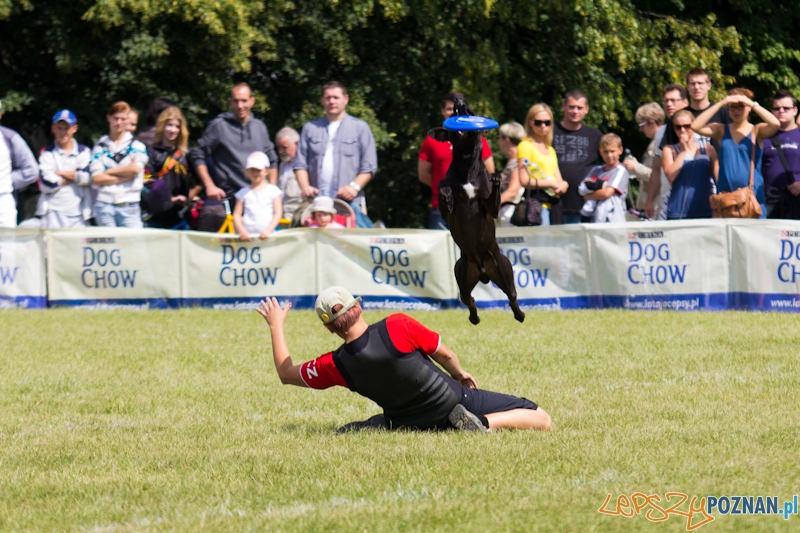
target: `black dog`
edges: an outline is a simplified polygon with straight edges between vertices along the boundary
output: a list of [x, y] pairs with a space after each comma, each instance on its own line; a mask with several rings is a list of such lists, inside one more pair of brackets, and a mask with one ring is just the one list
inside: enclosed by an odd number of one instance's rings
[[[471, 293], [479, 280], [483, 283], [494, 282], [507, 296], [516, 321], [522, 322], [526, 318], [517, 303], [512, 264], [500, 252], [495, 236], [495, 223], [500, 205], [500, 175], [489, 176], [481, 157], [482, 137], [479, 131], [460, 132], [450, 131], [443, 128], [434, 128], [428, 134], [438, 141], [450, 141], [453, 147], [453, 160], [445, 177], [439, 184], [439, 209], [442, 216], [448, 223], [452, 237], [461, 250], [461, 257], [455, 265], [455, 276], [460, 292], [460, 299], [470, 310], [469, 321], [475, 325], [481, 322]], [[454, 112], [456, 116], [474, 115], [463, 99], [455, 101]]]

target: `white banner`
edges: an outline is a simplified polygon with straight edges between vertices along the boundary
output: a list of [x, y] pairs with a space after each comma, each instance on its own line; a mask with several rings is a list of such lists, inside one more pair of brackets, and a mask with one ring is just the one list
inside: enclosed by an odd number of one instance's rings
[[178, 232], [146, 229], [142, 230], [92, 227], [88, 228], [47, 231], [48, 249], [48, 287], [51, 306], [77, 306], [140, 309], [178, 307], [180, 295], [180, 236]]
[[423, 309], [432, 310], [456, 305], [456, 287], [453, 273], [454, 257], [453, 243], [449, 232], [422, 230], [317, 230], [318, 259], [317, 268], [319, 289], [334, 285], [341, 285], [362, 298], [363, 309]]
[[586, 225], [590, 244], [592, 293], [600, 296], [600, 306], [650, 310], [663, 309], [687, 310], [728, 308], [729, 268], [726, 222], [719, 220], [688, 220], [659, 223], [625, 223]]
[[732, 307], [739, 309], [771, 311], [800, 311], [800, 221], [784, 220], [750, 221], [745, 220], [732, 223], [729, 227], [730, 234], [732, 275], [731, 284]]
[[37, 230], [0, 228], [0, 308], [14, 307], [25, 308], [41, 308], [46, 307], [47, 295], [45, 283], [44, 250], [44, 234]]
[[[587, 276], [589, 261], [585, 232], [583, 225], [562, 225], [558, 226], [523, 228], [497, 228], [497, 239], [501, 252], [508, 258], [513, 267], [518, 303], [522, 309], [569, 309], [588, 308], [592, 306], [590, 286]], [[507, 296], [492, 282], [486, 284], [478, 283], [472, 294], [478, 307], [508, 307]]]
[[288, 300], [297, 308], [312, 308], [318, 289], [316, 272], [318, 263], [315, 245], [316, 230], [306, 229], [295, 229], [275, 232], [267, 239], [242, 242], [236, 238], [200, 232], [182, 232], [182, 267], [183, 273], [182, 306], [205, 306], [220, 309], [254, 309], [264, 297], [277, 297], [284, 305]]

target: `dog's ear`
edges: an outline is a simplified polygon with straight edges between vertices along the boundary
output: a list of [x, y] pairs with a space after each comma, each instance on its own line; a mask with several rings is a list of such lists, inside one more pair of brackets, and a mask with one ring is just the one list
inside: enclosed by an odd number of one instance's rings
[[437, 127], [429, 130], [428, 135], [436, 140], [441, 142], [448, 141], [453, 142], [454, 139], [452, 137], [454, 132], [452, 132], [442, 127]]

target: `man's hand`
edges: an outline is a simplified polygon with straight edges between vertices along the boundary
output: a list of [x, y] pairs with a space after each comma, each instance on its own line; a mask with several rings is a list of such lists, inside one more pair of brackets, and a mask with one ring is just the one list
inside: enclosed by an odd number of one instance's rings
[[225, 199], [226, 195], [224, 191], [213, 184], [207, 184], [206, 187], [206, 195], [208, 199], [213, 200], [220, 200]]
[[622, 162], [622, 163], [625, 168], [630, 172], [631, 170], [632, 172], [635, 167], [636, 163], [638, 162], [636, 158], [632, 156], [627, 158]]
[[314, 187], [309, 185], [309, 186], [302, 187], [301, 192], [302, 192], [302, 196], [309, 198], [313, 198], [319, 193], [318, 189]]
[[458, 376], [451, 376], [463, 386], [469, 389], [478, 389], [477, 383], [473, 377], [468, 373], [462, 370], [462, 373]]
[[645, 205], [644, 211], [646, 216], [650, 218], [654, 218], [654, 212], [655, 214], [653, 202], [647, 201]]
[[337, 196], [342, 199], [348, 202], [352, 200], [357, 196], [358, 192], [354, 188], [349, 185], [347, 185], [340, 188], [337, 192]]
[[256, 310], [266, 321], [270, 327], [277, 326], [282, 326], [292, 305], [291, 302], [287, 303], [286, 307], [282, 309], [279, 304], [276, 298], [272, 297], [261, 301], [261, 308], [256, 308]]
[[187, 197], [183, 195], [172, 196], [171, 200], [174, 206], [183, 207], [187, 202]]
[[790, 184], [789, 184], [787, 188], [792, 195], [796, 196], [800, 195], [800, 181], [797, 181]]

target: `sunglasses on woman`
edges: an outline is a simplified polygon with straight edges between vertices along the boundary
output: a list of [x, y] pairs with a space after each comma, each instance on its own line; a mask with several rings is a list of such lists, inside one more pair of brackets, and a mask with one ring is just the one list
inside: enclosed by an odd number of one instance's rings
[[691, 124], [675, 124], [673, 128], [677, 131], [687, 130], [691, 130]]
[[533, 124], [538, 127], [545, 126], [550, 126], [552, 121], [550, 120], [533, 120]]

